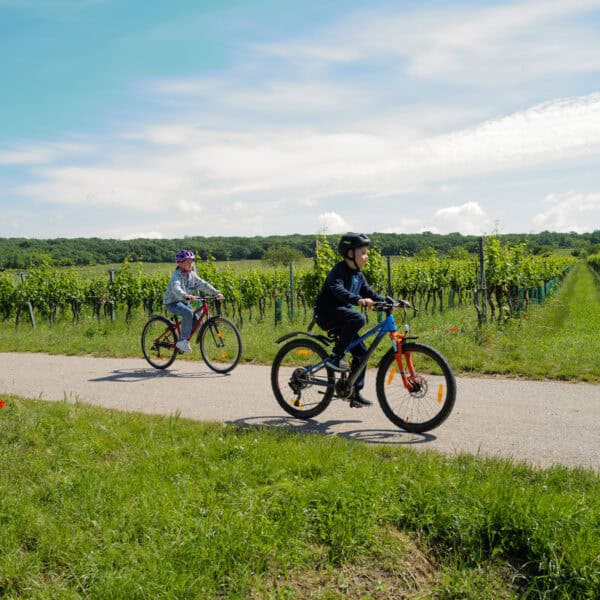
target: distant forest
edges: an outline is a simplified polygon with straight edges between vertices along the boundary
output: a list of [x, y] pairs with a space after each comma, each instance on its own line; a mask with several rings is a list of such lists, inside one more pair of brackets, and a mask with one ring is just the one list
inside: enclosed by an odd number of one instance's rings
[[[210, 256], [218, 260], [261, 259], [267, 250], [272, 247], [283, 246], [294, 249], [307, 257], [313, 256], [317, 235], [294, 235], [259, 237], [188, 237], [177, 239], [139, 239], [125, 240], [90, 238], [60, 238], [52, 239], [0, 238], [0, 270], [34, 267], [43, 263], [59, 266], [70, 266], [123, 263], [127, 259], [132, 262], [158, 263], [173, 262], [175, 253], [182, 248], [193, 249], [202, 260]], [[434, 249], [439, 256], [451, 255], [454, 248], [463, 248], [469, 252], [476, 252], [480, 237], [454, 233], [443, 235], [426, 232], [417, 234], [369, 233], [379, 251], [384, 255], [414, 256], [428, 249]], [[590, 233], [559, 233], [546, 231], [536, 234], [513, 234], [497, 235], [501, 240], [514, 244], [526, 241], [530, 250], [534, 255], [561, 249], [570, 250], [573, 254], [588, 253], [591, 249], [600, 245], [600, 229]], [[337, 246], [338, 235], [326, 235], [333, 249]]]

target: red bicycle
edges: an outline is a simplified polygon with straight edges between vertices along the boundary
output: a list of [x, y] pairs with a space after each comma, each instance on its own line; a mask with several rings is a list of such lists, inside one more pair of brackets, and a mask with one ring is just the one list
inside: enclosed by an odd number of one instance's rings
[[[196, 335], [195, 341], [199, 344], [202, 357], [209, 368], [218, 373], [227, 373], [234, 369], [240, 360], [242, 349], [241, 337], [239, 331], [233, 322], [222, 316], [211, 316], [209, 311], [208, 298], [198, 298], [200, 304], [194, 311], [196, 317], [188, 342]], [[181, 338], [181, 320], [179, 316], [175, 315], [170, 318], [156, 314], [150, 316], [142, 331], [141, 340], [142, 350], [145, 358], [152, 367], [159, 369], [164, 369], [170, 366], [181, 352], [175, 345]]]

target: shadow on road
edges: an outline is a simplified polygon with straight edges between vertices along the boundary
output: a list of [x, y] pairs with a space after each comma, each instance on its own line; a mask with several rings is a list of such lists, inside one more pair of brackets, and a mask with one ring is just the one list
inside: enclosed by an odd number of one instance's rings
[[197, 379], [220, 378], [230, 375], [228, 374], [219, 374], [211, 371], [197, 372], [186, 372], [159, 370], [151, 368], [145, 369], [129, 369], [115, 370], [111, 373], [105, 376], [89, 379], [90, 382], [118, 382], [133, 383], [141, 381], [165, 378], [186, 379]]
[[331, 420], [323, 422], [319, 422], [311, 419], [305, 420], [281, 416], [259, 416], [239, 419], [225, 422], [228, 424], [252, 428], [277, 427], [285, 428], [291, 431], [303, 433], [315, 433], [325, 435], [337, 435], [348, 439], [361, 441], [380, 445], [384, 444], [411, 445], [429, 443], [437, 439], [434, 435], [428, 433], [418, 434], [406, 432], [399, 429], [371, 429], [339, 430], [339, 426], [346, 426], [350, 423], [362, 423], [358, 420]]

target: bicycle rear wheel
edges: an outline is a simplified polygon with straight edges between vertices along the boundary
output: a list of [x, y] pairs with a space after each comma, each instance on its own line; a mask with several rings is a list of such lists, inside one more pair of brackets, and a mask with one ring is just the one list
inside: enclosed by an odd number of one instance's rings
[[[454, 406], [456, 394], [456, 385], [455, 378], [447, 361], [439, 352], [428, 346], [416, 343], [403, 344], [403, 358], [407, 376], [411, 389], [407, 389], [399, 372], [394, 352], [391, 348], [382, 359], [378, 368], [376, 386], [379, 403], [385, 415], [396, 425], [406, 431], [420, 433], [430, 430], [438, 426], [446, 420]], [[415, 369], [412, 374], [407, 366], [409, 360]]]
[[145, 325], [141, 337], [141, 345], [144, 357], [152, 367], [159, 369], [164, 369], [170, 366], [174, 361], [177, 354], [177, 350], [175, 345], [178, 339], [176, 329], [172, 322], [165, 317], [158, 315], [153, 315]]
[[[316, 416], [325, 410], [331, 401], [333, 396], [335, 381], [335, 375], [333, 371], [324, 367], [320, 369], [318, 375], [311, 372], [307, 368], [323, 361], [328, 355], [325, 349], [316, 342], [306, 339], [294, 339], [280, 348], [273, 361], [271, 372], [272, 389], [279, 404], [287, 413], [297, 418], [306, 419]], [[324, 385], [317, 385], [318, 381]]]
[[197, 338], [200, 344], [200, 350], [203, 358], [208, 367], [214, 371], [220, 373], [227, 373], [234, 369], [238, 363], [241, 357], [242, 347], [241, 336], [236, 326], [230, 321], [223, 317], [216, 316], [209, 318], [207, 322], [203, 324]]

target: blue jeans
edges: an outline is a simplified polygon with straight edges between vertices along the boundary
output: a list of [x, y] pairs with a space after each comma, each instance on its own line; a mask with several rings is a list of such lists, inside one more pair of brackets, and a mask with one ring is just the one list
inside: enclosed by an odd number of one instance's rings
[[182, 317], [181, 334], [182, 339], [187, 339], [190, 337], [193, 325], [198, 318], [194, 315], [194, 309], [188, 304], [184, 302], [176, 302], [165, 305], [167, 310], [172, 313]]

